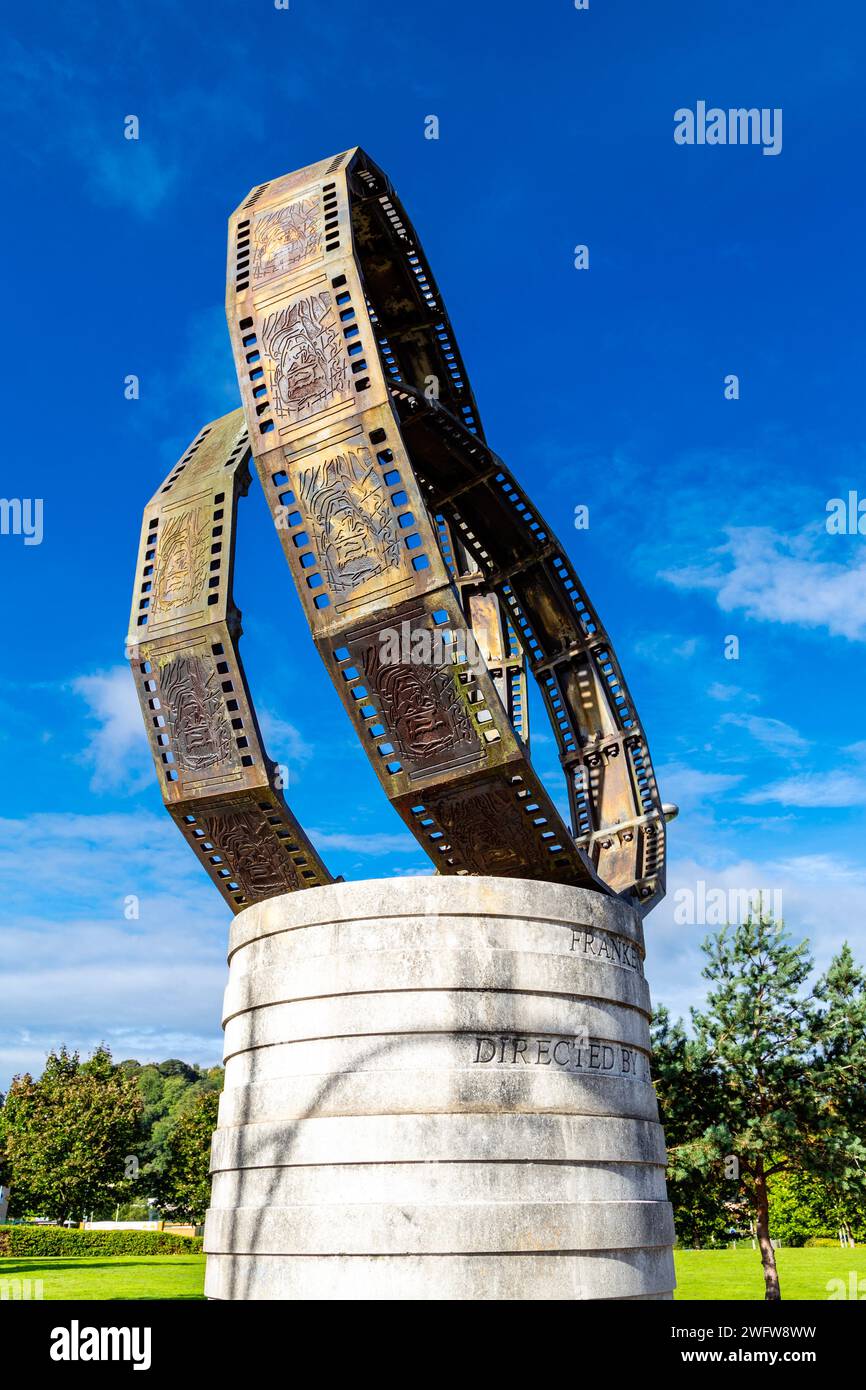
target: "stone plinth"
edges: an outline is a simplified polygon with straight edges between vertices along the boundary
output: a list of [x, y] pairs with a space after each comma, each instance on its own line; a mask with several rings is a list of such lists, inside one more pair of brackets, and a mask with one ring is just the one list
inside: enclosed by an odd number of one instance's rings
[[673, 1289], [672, 1220], [664, 1183], [664, 1146], [649, 1069], [649, 994], [643, 971], [643, 935], [638, 915], [617, 900], [560, 885], [493, 878], [421, 877], [339, 884], [276, 897], [241, 912], [233, 922], [224, 1014], [226, 1081], [212, 1153], [213, 1191], [205, 1229], [206, 1293], [215, 1299], [666, 1299]]

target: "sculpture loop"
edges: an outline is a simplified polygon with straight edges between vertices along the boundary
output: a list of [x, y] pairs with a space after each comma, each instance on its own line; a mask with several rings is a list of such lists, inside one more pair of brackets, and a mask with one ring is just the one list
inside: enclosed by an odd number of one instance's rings
[[[227, 312], [243, 407], [202, 429], [146, 508], [130, 628], [130, 658], [166, 804], [234, 911], [280, 893], [333, 880], [283, 798], [278, 771], [265, 752], [239, 655], [240, 617], [230, 592], [237, 503], [246, 492], [253, 458], [315, 642], [387, 796], [441, 873], [495, 875], [568, 883], [622, 896], [646, 912], [664, 893], [665, 823], [646, 740], [608, 637], [560, 544], [502, 461], [490, 450], [443, 301], [413, 229], [385, 175], [357, 148], [256, 188], [230, 219]], [[539, 682], [565, 770], [573, 831], [567, 827], [530, 763], [526, 666]]]

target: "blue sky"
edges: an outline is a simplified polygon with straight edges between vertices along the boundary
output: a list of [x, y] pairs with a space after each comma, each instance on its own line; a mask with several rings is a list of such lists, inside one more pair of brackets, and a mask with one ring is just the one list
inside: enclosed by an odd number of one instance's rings
[[[866, 742], [860, 720], [866, 660], [866, 536], [826, 533], [827, 500], [866, 489], [864, 462], [864, 217], [862, 78], [866, 26], [860, 5], [773, 0], [706, 7], [595, 0], [582, 12], [569, 0], [359, 4], [157, 3], [47, 6], [7, 19], [1, 99], [7, 141], [5, 381], [20, 440], [6, 443], [2, 496], [44, 499], [43, 543], [0, 535], [3, 975], [0, 1021], [0, 1086], [21, 1068], [39, 1070], [49, 1045], [109, 1043], [116, 1055], [217, 1061], [228, 913], [162, 810], [122, 653], [143, 504], [201, 424], [237, 404], [223, 309], [226, 217], [250, 186], [359, 143], [389, 172], [419, 231], [449, 307], [489, 436], [567, 546], [614, 640], [648, 733], [664, 798], [683, 808], [670, 836], [670, 896], [646, 922], [653, 997], [681, 1011], [700, 997], [700, 924], [674, 921], [677, 888], [765, 886], [781, 892], [786, 919], [825, 962], [847, 934], [864, 953]], [[289, 799], [336, 872], [363, 878], [426, 871], [427, 862], [384, 799], [316, 656], [256, 488], [244, 506], [235, 593], [244, 614], [244, 656], [272, 755], [290, 766]], [[697, 104], [783, 109], [783, 151], [674, 144], [674, 111]], [[554, 743], [536, 719], [533, 760], [559, 789]], [[126, 374], [140, 376], [141, 399], [124, 400]], [[139, 116], [139, 142], [122, 138], [126, 115]], [[574, 269], [575, 245], [590, 246], [590, 270]], [[573, 529], [576, 505], [590, 506], [589, 530]], [[725, 400], [724, 378], [739, 376], [740, 399]], [[139, 897], [140, 919], [125, 920], [124, 899]], [[423, 138], [428, 115], [440, 118], [439, 140]], [[728, 635], [739, 637], [739, 659], [724, 659]]]

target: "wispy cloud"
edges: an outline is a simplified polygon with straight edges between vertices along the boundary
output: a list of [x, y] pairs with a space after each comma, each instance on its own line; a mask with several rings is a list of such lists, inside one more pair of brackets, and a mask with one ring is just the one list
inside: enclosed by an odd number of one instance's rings
[[658, 632], [642, 635], [632, 645], [632, 650], [637, 657], [656, 663], [687, 660], [694, 656], [701, 644], [698, 637], [679, 637], [669, 632]]
[[742, 691], [740, 686], [719, 682], [713, 682], [707, 689], [707, 696], [716, 701], [725, 703], [740, 699], [757, 700], [758, 696]]
[[[688, 926], [675, 920], [678, 890], [685, 889], [696, 895], [699, 882], [709, 889], [738, 893], [756, 889], [780, 893], [782, 914], [794, 938], [808, 937], [818, 971], [823, 970], [847, 938], [856, 946], [857, 924], [866, 918], [866, 874], [862, 866], [840, 856], [814, 853], [763, 859], [727, 855], [714, 843], [686, 858], [673, 860], [668, 878], [667, 896], [646, 921], [647, 965], [654, 1000], [685, 1016], [707, 989], [700, 973], [706, 961], [699, 943], [716, 928], [700, 921]], [[832, 892], [833, 912], [827, 912], [828, 892]]]
[[110, 903], [110, 916], [120, 915], [124, 897], [131, 892], [142, 898], [146, 891], [170, 893], [179, 899], [191, 886], [208, 888], [192, 852], [187, 848], [167, 816], [140, 810], [100, 814], [38, 813], [21, 819], [0, 819], [0, 880], [4, 902], [18, 923], [32, 905], [32, 884], [39, 882], [39, 911], [46, 911], [45, 904], [54, 896], [66, 919], [93, 913], [97, 904]]
[[663, 787], [666, 800], [674, 800], [680, 807], [697, 805], [735, 787], [742, 779], [742, 774], [709, 772], [681, 763], [672, 763], [656, 769], [659, 785]]
[[[237, 408], [241, 404], [224, 311], [218, 304], [202, 310], [189, 312], [176, 338], [169, 341], [165, 356], [141, 374], [141, 396], [129, 413], [130, 426], [148, 440], [148, 447], [161, 459], [161, 472], [167, 473], [204, 422]], [[159, 479], [158, 467], [151, 481], [155, 489]]]
[[313, 828], [310, 832], [310, 838], [319, 850], [346, 850], [363, 856], [378, 857], [396, 853], [418, 853], [418, 846], [407, 830], [406, 835], [383, 833], [358, 834], [339, 832], [325, 832]]
[[742, 728], [761, 745], [771, 751], [784, 755], [800, 754], [806, 751], [810, 745], [791, 725], [775, 718], [729, 713], [722, 716], [721, 723]]
[[91, 726], [88, 741], [80, 757], [92, 767], [91, 787], [95, 791], [115, 790], [131, 793], [146, 785], [153, 775], [152, 763], [140, 710], [131, 674], [127, 667], [116, 667], [109, 670], [81, 676], [72, 681], [72, 688], [87, 704]]
[[42, 814], [0, 821], [0, 887], [10, 923], [4, 929], [3, 1007], [0, 1028], [0, 1089], [14, 1070], [41, 1068], [47, 1048], [65, 1042], [84, 1051], [105, 1040], [117, 1056], [187, 1056], [207, 1063], [220, 1059], [219, 1021], [229, 915], [167, 817], [140, 812], [93, 815]]
[[[0, 1090], [13, 1072], [25, 1068], [41, 1070], [46, 1050], [63, 1042], [85, 1051], [105, 1040], [116, 1056], [161, 1057], [176, 1055], [211, 1064], [221, 1057], [220, 1004], [226, 978], [225, 954], [230, 916], [167, 816], [140, 811], [97, 815], [44, 814], [0, 821], [0, 888], [10, 924], [4, 929], [3, 1016], [0, 1026]], [[421, 854], [409, 832], [359, 834], [313, 830], [312, 838], [322, 850], [342, 850], [370, 860]], [[39, 883], [38, 909], [34, 910], [33, 883]], [[395, 871], [425, 873], [424, 865]]]
[[300, 768], [306, 765], [313, 756], [315, 750], [294, 724], [273, 713], [270, 709], [264, 706], [259, 713], [259, 722], [262, 734], [269, 756], [276, 761], [287, 765], [290, 773], [293, 767]]
[[72, 159], [81, 169], [84, 186], [96, 202], [128, 209], [139, 216], [150, 217], [159, 210], [177, 186], [180, 169], [167, 155], [154, 129], [147, 138], [126, 139], [123, 119], [128, 112], [119, 104], [108, 121], [105, 116], [104, 93], [119, 81], [110, 61], [104, 59], [101, 72], [90, 62], [34, 45], [26, 46], [8, 34], [3, 41], [3, 64], [7, 77], [0, 103], [8, 122], [31, 128], [38, 122], [40, 140], [26, 142], [33, 156], [44, 162]]
[[95, 201], [126, 208], [143, 217], [151, 217], [157, 213], [173, 191], [181, 173], [176, 164], [167, 162], [154, 146], [141, 140], [127, 140], [121, 136], [112, 139], [112, 133], [91, 131], [87, 141], [89, 156], [86, 162], [87, 182]]
[[[97, 792], [113, 791], [129, 795], [154, 784], [154, 771], [138, 700], [129, 670], [122, 665], [110, 669], [76, 677], [70, 687], [87, 705], [87, 741], [79, 756], [92, 770], [91, 789]], [[267, 752], [272, 759], [288, 769], [290, 787], [293, 772], [300, 772], [314, 756], [314, 749], [297, 726], [264, 707], [259, 713], [259, 721]]]
[[[53, 47], [23, 43], [10, 34], [2, 38], [3, 68], [7, 78], [0, 93], [0, 111], [24, 135], [20, 143], [28, 158], [47, 164], [70, 161], [81, 169], [83, 187], [95, 203], [122, 208], [145, 220], [164, 209], [183, 186], [182, 173], [192, 162], [207, 165], [214, 152], [236, 143], [263, 140], [265, 121], [260, 103], [238, 100], [237, 65], [256, 61], [241, 32], [233, 35], [232, 62], [227, 64], [218, 24], [201, 24], [175, 7], [154, 26], [143, 8], [125, 4], [122, 18], [107, 26], [88, 7], [73, 6], [57, 12], [50, 30]], [[169, 23], [177, 41], [195, 49], [197, 70], [174, 83], [165, 62], [164, 31]], [[281, 90], [282, 102], [298, 102], [307, 95], [305, 75], [298, 71], [289, 87]], [[125, 138], [125, 116], [134, 114], [140, 122], [139, 139]], [[260, 181], [253, 167], [249, 183]]]
[[806, 808], [834, 808], [866, 806], [866, 775], [837, 770], [824, 773], [804, 773], [774, 782], [750, 792], [743, 799], [746, 803], [755, 804], [775, 802], [788, 806]]
[[[741, 611], [753, 619], [814, 629], [826, 629], [830, 634], [858, 641], [866, 640], [866, 553], [854, 552], [851, 560], [822, 558], [818, 553], [819, 534], [813, 527], [789, 537], [764, 527], [729, 528], [727, 542], [714, 550], [710, 562], [663, 569], [658, 576], [678, 589], [710, 592], [723, 612]], [[844, 544], [840, 538], [831, 538], [831, 544]]]

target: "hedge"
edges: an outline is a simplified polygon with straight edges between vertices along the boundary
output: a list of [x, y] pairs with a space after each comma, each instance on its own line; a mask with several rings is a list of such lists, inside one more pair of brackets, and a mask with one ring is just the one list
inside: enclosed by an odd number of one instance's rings
[[202, 1250], [202, 1237], [187, 1237], [168, 1232], [137, 1230], [88, 1230], [51, 1226], [0, 1226], [0, 1256], [77, 1256], [170, 1255], [196, 1253]]
[[[850, 1248], [848, 1247], [841, 1247], [838, 1237], [810, 1237], [804, 1241], [804, 1248]], [[862, 1242], [855, 1242], [859, 1247]]]

